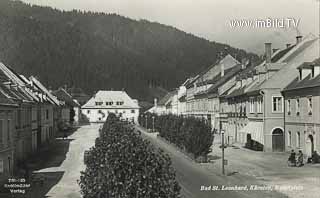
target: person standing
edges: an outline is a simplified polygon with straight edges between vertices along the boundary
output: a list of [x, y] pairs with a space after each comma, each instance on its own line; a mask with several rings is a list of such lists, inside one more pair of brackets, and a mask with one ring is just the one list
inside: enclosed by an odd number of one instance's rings
[[288, 162], [288, 166], [296, 166], [296, 154], [294, 150], [291, 150], [290, 157], [289, 155]]
[[304, 165], [303, 162], [303, 154], [301, 150], [299, 150], [299, 151], [296, 158], [296, 166], [300, 167]]

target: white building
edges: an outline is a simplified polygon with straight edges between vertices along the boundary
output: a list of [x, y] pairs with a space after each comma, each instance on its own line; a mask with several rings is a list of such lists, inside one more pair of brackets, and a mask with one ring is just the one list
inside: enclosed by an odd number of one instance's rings
[[136, 123], [138, 122], [139, 112], [139, 108], [138, 101], [133, 99], [129, 96], [128, 96], [126, 92], [122, 91], [98, 91], [87, 103], [82, 106], [81, 110], [82, 114], [88, 118], [89, 122], [105, 122], [109, 113], [114, 113], [122, 119]]

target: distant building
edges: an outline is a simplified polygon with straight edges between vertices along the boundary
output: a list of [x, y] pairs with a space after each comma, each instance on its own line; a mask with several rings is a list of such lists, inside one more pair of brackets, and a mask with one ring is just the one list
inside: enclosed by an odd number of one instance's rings
[[148, 110], [146, 111], [152, 113], [159, 115], [168, 114], [177, 114], [178, 110], [178, 91], [176, 90], [169, 92], [163, 97], [158, 101], [158, 99], [154, 99], [154, 106]]
[[65, 122], [77, 124], [79, 122], [80, 110], [80, 105], [77, 100], [73, 99], [72, 95], [69, 94], [65, 89], [61, 88], [60, 88], [57, 90], [52, 92], [58, 99], [59, 100], [64, 102], [64, 105], [62, 105], [61, 115], [62, 117], [62, 121]]
[[310, 158], [313, 151], [320, 151], [320, 57], [318, 59], [312, 62], [306, 62], [299, 66], [297, 71], [298, 75], [284, 90], [283, 93], [285, 101], [284, 105], [285, 125], [285, 149], [288, 151], [293, 149], [297, 150], [300, 149]]
[[138, 101], [133, 99], [124, 91], [102, 91], [100, 90], [85, 104], [81, 107], [81, 111], [82, 115], [86, 116], [89, 122], [105, 122], [109, 113], [114, 113], [122, 119], [136, 123], [138, 122], [139, 112], [139, 108]]
[[85, 93], [81, 88], [77, 88], [73, 87], [71, 88], [64, 88], [67, 92], [68, 93], [72, 96], [73, 99], [77, 100], [77, 101], [80, 105], [84, 105], [90, 98], [90, 96]]
[[[241, 64], [233, 57], [229, 54], [228, 54], [217, 62], [198, 74], [198, 75], [186, 84], [186, 115], [191, 116], [205, 120], [211, 125], [212, 129], [220, 129], [220, 117], [219, 106], [220, 102], [219, 97], [222, 93], [232, 86], [234, 82], [235, 74], [241, 70]], [[231, 84], [228, 82], [231, 81]]]

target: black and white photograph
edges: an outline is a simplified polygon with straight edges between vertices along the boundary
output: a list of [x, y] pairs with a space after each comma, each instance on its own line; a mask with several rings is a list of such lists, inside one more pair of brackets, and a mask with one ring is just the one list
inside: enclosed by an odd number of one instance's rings
[[320, 0], [0, 0], [0, 198], [320, 198]]

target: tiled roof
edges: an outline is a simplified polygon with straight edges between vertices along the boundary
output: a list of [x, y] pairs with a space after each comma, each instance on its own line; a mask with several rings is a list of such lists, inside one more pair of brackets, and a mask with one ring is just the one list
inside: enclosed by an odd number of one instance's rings
[[319, 87], [320, 89], [320, 75], [317, 76], [313, 78], [311, 78], [311, 74], [301, 80], [300, 81], [298, 77], [293, 80], [284, 90], [284, 91], [288, 91], [293, 90], [306, 88], [315, 87]]
[[67, 93], [65, 89], [61, 88], [60, 88], [57, 90], [52, 92], [59, 100], [64, 101], [65, 101], [65, 103], [71, 106], [75, 107], [79, 107], [81, 105], [79, 104], [73, 100], [72, 96], [68, 93]]
[[[85, 104], [81, 107], [84, 108], [140, 108], [138, 104], [138, 102], [135, 102], [130, 96], [129, 97], [125, 91], [104, 91], [100, 90]], [[113, 102], [113, 104], [111, 105], [106, 105], [106, 102]], [[123, 102], [123, 105], [117, 105], [116, 102]], [[100, 105], [96, 105], [96, 102], [102, 102], [102, 104]]]
[[6, 86], [0, 85], [0, 105], [4, 105], [8, 106], [6, 105], [13, 106], [18, 106], [18, 105], [10, 95], [8, 95], [7, 91], [6, 91], [3, 89], [2, 88]]
[[271, 58], [271, 62], [274, 63], [276, 62], [286, 54], [297, 45], [293, 45], [285, 49], [279, 51]]
[[33, 85], [37, 87], [48, 99], [49, 102], [55, 105], [60, 105], [60, 101], [54, 96], [50, 93], [48, 89], [37, 79], [35, 77], [31, 76], [29, 79], [31, 82], [32, 80]]
[[216, 92], [219, 87], [232, 78], [240, 71], [241, 71], [242, 66], [243, 65], [239, 64], [230, 69], [226, 70], [224, 76], [218, 75], [217, 78], [218, 78], [210, 88], [208, 91], [208, 93], [211, 93]]
[[173, 90], [175, 91], [172, 91], [166, 94], [164, 97], [159, 100], [158, 105], [161, 105], [159, 106], [164, 105], [170, 100], [171, 100], [171, 99], [177, 92], [177, 90]]
[[[266, 88], [277, 88], [282, 89], [288, 85], [297, 75], [296, 68], [304, 62], [307, 61], [311, 61], [315, 59], [319, 54], [319, 39], [312, 36], [307, 37], [300, 43], [294, 47], [282, 57], [279, 59], [277, 63], [284, 63], [280, 70], [278, 71], [266, 80], [262, 81], [256, 80], [256, 84], [246, 91], [255, 93], [261, 89]], [[284, 79], [283, 76], [287, 76]], [[261, 67], [262, 65], [258, 66]]]
[[[284, 90], [284, 91], [288, 91], [293, 90], [307, 88], [316, 87], [320, 87], [320, 74], [316, 75], [318, 76], [312, 77], [311, 74], [310, 74], [300, 81], [298, 77], [296, 77]], [[320, 64], [319, 59], [320, 61], [320, 58], [318, 58], [312, 62], [305, 62], [298, 67], [299, 68], [311, 68], [315, 65], [319, 65]]]
[[[215, 71], [213, 73], [219, 74], [222, 63], [224, 65], [224, 69], [227, 70], [235, 66], [236, 65], [240, 64], [236, 59], [229, 54], [225, 56], [225, 57], [218, 61], [214, 64], [210, 66], [203, 71], [199, 73], [196, 77], [191, 80], [186, 87], [189, 88], [195, 82], [199, 79], [203, 78], [205, 75], [211, 71]], [[211, 73], [210, 73], [210, 75], [215, 75]], [[216, 76], [210, 76], [213, 78]], [[205, 81], [207, 80], [202, 80]]]

